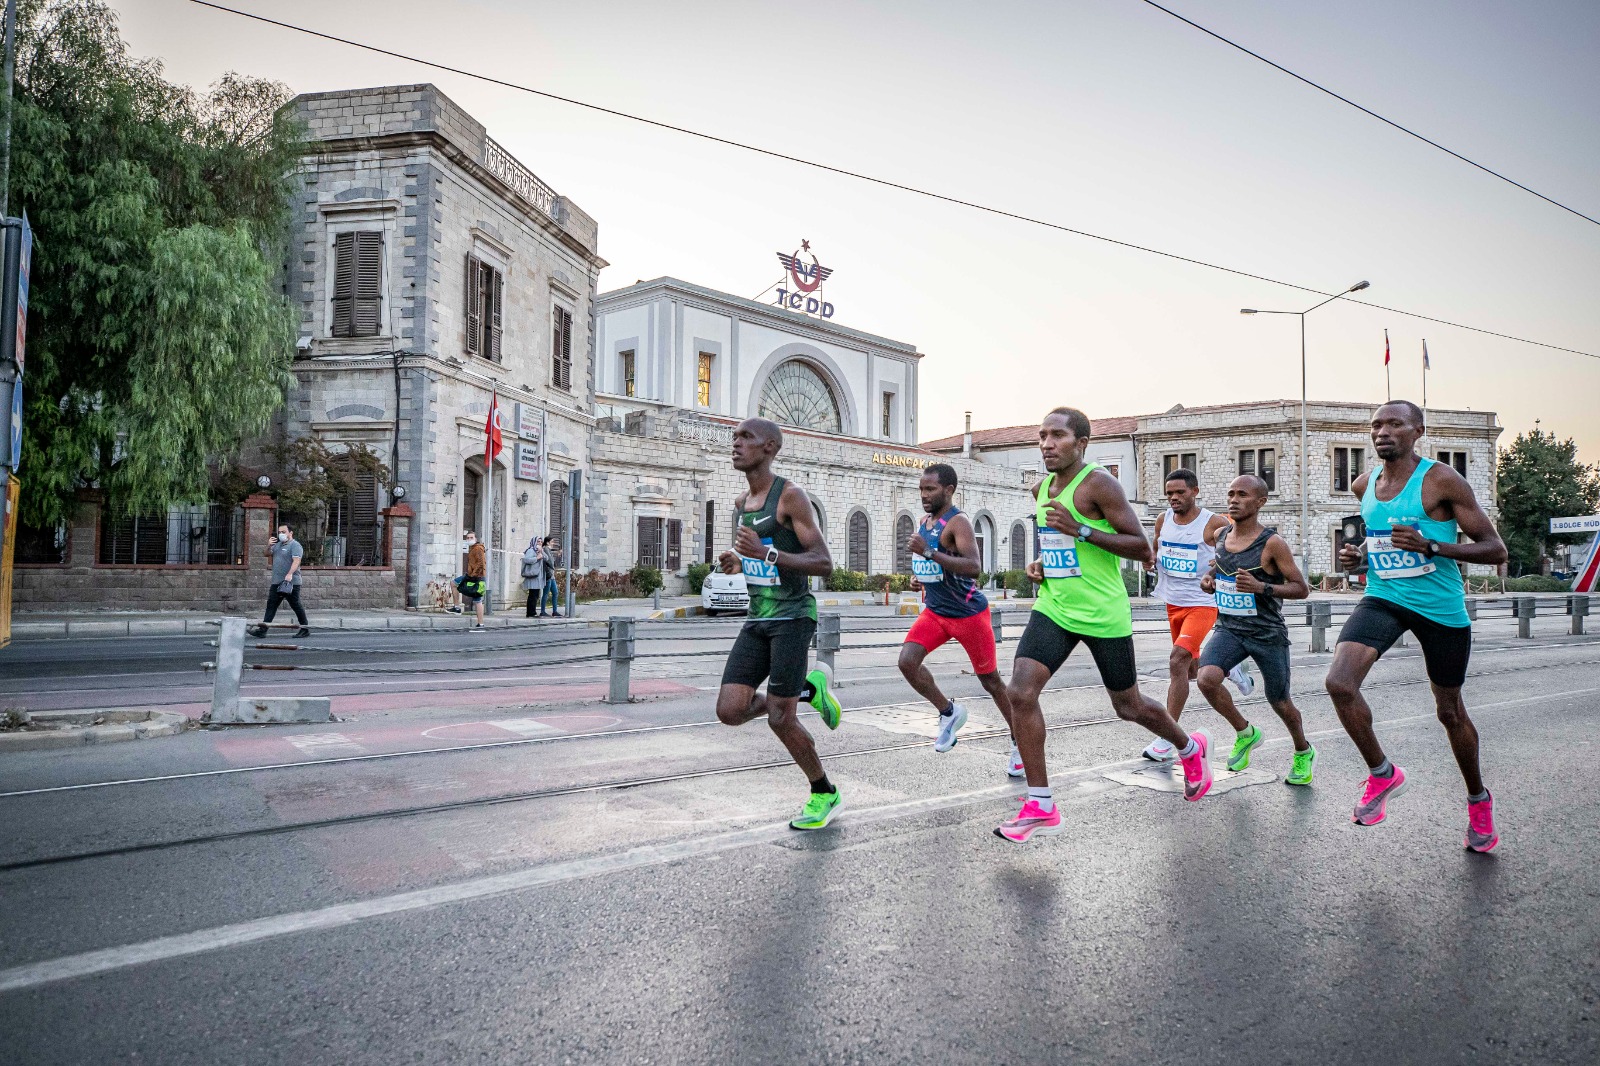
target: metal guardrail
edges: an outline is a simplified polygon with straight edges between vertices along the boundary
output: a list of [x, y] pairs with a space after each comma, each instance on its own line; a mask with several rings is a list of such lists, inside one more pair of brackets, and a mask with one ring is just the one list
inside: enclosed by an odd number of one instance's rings
[[[736, 620], [642, 620], [617, 615], [609, 619], [603, 632], [593, 622], [560, 626], [559, 638], [509, 645], [488, 645], [466, 650], [465, 654], [527, 650], [594, 648], [592, 654], [563, 654], [561, 664], [602, 661], [609, 662], [608, 704], [631, 702], [631, 671], [635, 660], [653, 658], [680, 659], [726, 655], [736, 634], [723, 627], [743, 625]], [[393, 669], [359, 665], [264, 664], [244, 662], [246, 621], [233, 617], [217, 620], [220, 629], [216, 662], [203, 664], [213, 671], [213, 710], [236, 702], [243, 669], [351, 673], [394, 673]], [[907, 625], [898, 618], [861, 617], [825, 612], [819, 615], [814, 645], [818, 661], [834, 671], [842, 654], [901, 647]], [[1584, 620], [1591, 612], [1591, 594], [1465, 598], [1469, 620], [1516, 619], [1518, 639], [1531, 639], [1540, 604], [1571, 617], [1570, 634], [1584, 635]], [[1335, 621], [1347, 618], [1358, 601], [1307, 600], [1303, 612], [1284, 613], [1287, 626], [1310, 629], [1308, 650], [1313, 654], [1329, 651], [1328, 633]], [[262, 651], [379, 654], [408, 654], [409, 649], [333, 648], [293, 644], [255, 643], [254, 648]], [[1004, 642], [1006, 630], [1025, 626], [1032, 610], [1007, 610], [997, 606], [991, 609], [991, 626], [997, 645]], [[1136, 633], [1166, 632], [1165, 606], [1137, 605], [1133, 611]], [[475, 665], [404, 667], [406, 673], [470, 672], [483, 668]], [[705, 643], [704, 649], [640, 651], [640, 643]], [[298, 623], [269, 623], [267, 629], [299, 629]], [[895, 634], [890, 641], [859, 640], [878, 634]], [[529, 669], [550, 664], [528, 662]]]

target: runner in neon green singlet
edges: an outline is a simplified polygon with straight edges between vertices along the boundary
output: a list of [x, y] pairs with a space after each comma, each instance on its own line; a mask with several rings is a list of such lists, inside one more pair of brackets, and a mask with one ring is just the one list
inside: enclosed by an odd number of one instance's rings
[[[1120, 558], [1108, 550], [1083, 539], [1073, 542], [1066, 535], [1048, 528], [1047, 504], [1052, 499], [1064, 506], [1077, 523], [1115, 536], [1117, 529], [1104, 518], [1088, 519], [1073, 506], [1073, 493], [1093, 471], [1102, 469], [1097, 463], [1086, 463], [1066, 487], [1054, 497], [1047, 496], [1051, 483], [1061, 478], [1045, 478], [1036, 492], [1036, 518], [1046, 575], [1034, 608], [1064, 629], [1083, 636], [1104, 637], [1124, 637], [1132, 634], [1131, 607], [1120, 571]], [[1056, 573], [1066, 573], [1077, 570], [1072, 576], [1051, 577]]]

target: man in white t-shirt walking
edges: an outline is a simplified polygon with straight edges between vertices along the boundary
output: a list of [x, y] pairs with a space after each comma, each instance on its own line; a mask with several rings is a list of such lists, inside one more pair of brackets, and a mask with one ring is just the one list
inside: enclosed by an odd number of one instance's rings
[[[1176, 721], [1185, 706], [1196, 673], [1201, 647], [1219, 617], [1213, 596], [1199, 587], [1214, 557], [1217, 531], [1229, 525], [1229, 519], [1197, 504], [1199, 482], [1195, 472], [1180, 467], [1167, 474], [1163, 489], [1170, 508], [1158, 517], [1155, 528], [1157, 584], [1153, 595], [1166, 604], [1173, 645], [1169, 658], [1170, 683], [1166, 701], [1167, 711]], [[1141, 753], [1151, 761], [1168, 761], [1175, 758], [1174, 748], [1159, 737]], [[1246, 696], [1255, 684], [1241, 663], [1227, 674]]]

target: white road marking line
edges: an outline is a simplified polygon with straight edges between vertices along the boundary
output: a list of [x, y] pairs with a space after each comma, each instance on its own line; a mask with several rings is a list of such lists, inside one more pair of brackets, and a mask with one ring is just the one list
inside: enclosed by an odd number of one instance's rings
[[[264, 918], [13, 967], [0, 972], [0, 993], [119, 970], [147, 963], [185, 957], [309, 931], [337, 928], [369, 919], [502, 895], [537, 887], [718, 854], [788, 837], [793, 831], [783, 822], [710, 836], [636, 848], [617, 853], [548, 864], [517, 871], [383, 897]], [[973, 791], [854, 810], [847, 824], [872, 824], [1021, 794], [1024, 784], [1019, 781]], [[1144, 765], [1137, 758], [1055, 772], [1051, 777], [1054, 785]], [[1586, 688], [1478, 705], [1483, 710], [1600, 692], [1600, 688]], [[1393, 726], [1435, 717], [1430, 713], [1380, 721], [1375, 725]], [[1343, 728], [1312, 732], [1308, 737], [1343, 735]]]
[[535, 719], [528, 718], [493, 721], [488, 723], [502, 729], [523, 736], [527, 736], [558, 731], [555, 727]]

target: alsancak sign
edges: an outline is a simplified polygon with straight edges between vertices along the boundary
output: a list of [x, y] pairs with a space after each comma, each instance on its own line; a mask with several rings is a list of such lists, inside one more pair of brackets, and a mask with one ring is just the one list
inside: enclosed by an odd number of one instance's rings
[[[777, 290], [776, 302], [779, 306], [830, 319], [834, 313], [834, 305], [821, 299], [820, 286], [833, 272], [832, 268], [822, 266], [810, 249], [809, 241], [802, 240], [801, 247], [792, 253], [776, 253], [787, 272], [787, 281], [791, 288], [784, 288], [782, 282]], [[811, 259], [808, 264], [802, 258], [803, 254]]]

